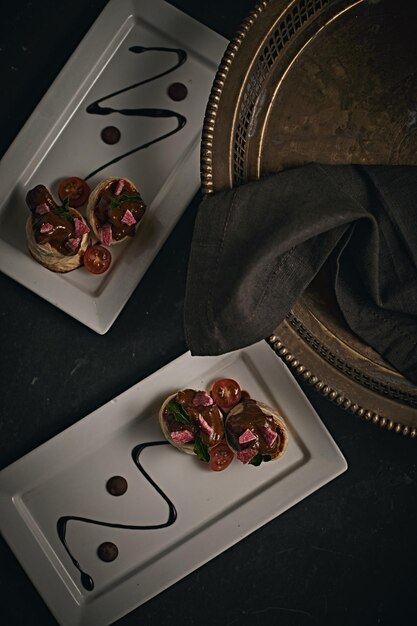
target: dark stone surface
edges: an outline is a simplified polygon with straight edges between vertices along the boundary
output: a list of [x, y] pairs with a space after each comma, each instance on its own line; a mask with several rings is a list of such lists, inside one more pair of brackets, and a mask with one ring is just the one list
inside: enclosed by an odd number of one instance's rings
[[[318, 625], [407, 625], [413, 623], [416, 574], [417, 481], [416, 442], [384, 431], [341, 411], [303, 384], [303, 388], [348, 460], [349, 468], [346, 473], [118, 622], [122, 626], [153, 624], [201, 626], [250, 626], [267, 623], [293, 626]], [[100, 336], [9, 278], [0, 273], [0, 323], [1, 345], [0, 370], [0, 468], [8, 465], [184, 352], [186, 348], [183, 331], [183, 299], [189, 246], [199, 198], [197, 194], [108, 334]], [[37, 0], [2, 3], [0, 27], [0, 64], [2, 80], [0, 154], [3, 154], [106, 3], [106, 0]], [[52, 626], [56, 623], [5, 542], [0, 539], [0, 622], [9, 626]], [[175, 0], [171, 3], [230, 39], [251, 6], [250, 0], [198, 2], [191, 0]]]

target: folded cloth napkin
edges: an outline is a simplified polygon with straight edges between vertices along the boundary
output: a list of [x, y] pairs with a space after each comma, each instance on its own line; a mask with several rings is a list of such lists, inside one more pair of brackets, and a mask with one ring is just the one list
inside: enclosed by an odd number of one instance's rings
[[336, 166], [311, 164], [282, 172], [263, 179], [205, 197], [200, 205], [194, 229], [187, 277], [184, 318], [186, 340], [193, 355], [219, 354], [246, 346], [270, 335], [286, 315], [327, 259], [333, 264], [334, 290], [339, 305], [349, 327], [410, 380], [417, 383], [417, 166]]

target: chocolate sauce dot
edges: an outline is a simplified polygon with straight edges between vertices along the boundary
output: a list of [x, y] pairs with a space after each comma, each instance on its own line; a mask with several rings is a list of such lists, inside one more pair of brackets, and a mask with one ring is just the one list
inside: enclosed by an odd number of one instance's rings
[[97, 548], [97, 554], [100, 559], [105, 562], [110, 562], [114, 561], [117, 557], [119, 552], [117, 547], [114, 543], [110, 542], [104, 542]]
[[178, 82], [171, 84], [168, 88], [167, 92], [170, 98], [175, 101], [179, 101], [183, 100], [187, 97], [188, 91], [187, 87], [183, 83]]
[[121, 134], [120, 130], [117, 127], [113, 126], [106, 126], [101, 132], [101, 137], [104, 143], [111, 145], [115, 144], [116, 143], [120, 140]]
[[106, 484], [106, 488], [109, 493], [114, 496], [120, 496], [124, 494], [127, 490], [128, 484], [125, 478], [121, 476], [113, 476], [108, 480]]

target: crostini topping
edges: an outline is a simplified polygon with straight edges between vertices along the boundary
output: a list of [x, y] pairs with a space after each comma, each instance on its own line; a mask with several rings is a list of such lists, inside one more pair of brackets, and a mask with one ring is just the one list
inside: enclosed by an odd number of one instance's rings
[[[270, 460], [272, 456], [276, 456], [284, 444], [284, 434], [280, 426], [268, 412], [264, 412], [257, 402], [251, 399], [247, 399], [242, 402], [230, 413], [226, 421], [226, 438], [233, 449], [237, 450], [237, 458], [244, 463], [250, 463], [257, 464], [255, 457], [260, 454], [260, 462]], [[244, 451], [244, 455], [239, 453]]]
[[[238, 383], [232, 379], [218, 379], [212, 386], [210, 393], [201, 390], [185, 389], [178, 392], [164, 403], [159, 415], [160, 423], [166, 438], [186, 452], [193, 453], [215, 471], [220, 471], [229, 466], [235, 456], [242, 464], [256, 466], [280, 457], [287, 447], [288, 437], [285, 424], [277, 410], [251, 398], [247, 391], [242, 392]], [[219, 408], [216, 399], [222, 400], [225, 406]], [[229, 408], [236, 398], [241, 400]]]
[[75, 213], [70, 207], [67, 198], [61, 206], [55, 202], [47, 188], [43, 185], [38, 185], [27, 193], [26, 198], [26, 202], [32, 214], [32, 225], [33, 233], [36, 243], [40, 245], [48, 244], [65, 257], [76, 254], [80, 248], [81, 239], [75, 230]]
[[[224, 420], [223, 415], [219, 408], [212, 402], [208, 405], [205, 392], [201, 392], [190, 389], [185, 389], [177, 393], [167, 404], [164, 410], [164, 418], [171, 437], [172, 439], [172, 432], [187, 430], [193, 433], [194, 439], [200, 450], [199, 440], [203, 444], [210, 447], [221, 441], [224, 437]], [[207, 404], [199, 404], [196, 400], [202, 399]]]
[[124, 180], [112, 180], [101, 192], [94, 208], [94, 217], [97, 230], [101, 238], [101, 233], [103, 228], [107, 227], [111, 228], [112, 242], [116, 242], [121, 240], [128, 236], [134, 236], [136, 226], [145, 213], [146, 207], [140, 195], [131, 184]]

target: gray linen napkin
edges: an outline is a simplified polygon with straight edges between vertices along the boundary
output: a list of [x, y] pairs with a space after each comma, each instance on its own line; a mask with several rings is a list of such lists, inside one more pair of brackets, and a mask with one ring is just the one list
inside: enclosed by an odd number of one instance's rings
[[337, 300], [349, 327], [413, 382], [417, 382], [417, 166], [334, 166], [310, 164], [204, 198], [199, 208], [194, 230], [187, 277], [184, 318], [186, 340], [193, 355], [220, 354], [249, 345], [269, 335], [282, 320], [327, 259], [333, 264], [334, 288]]

